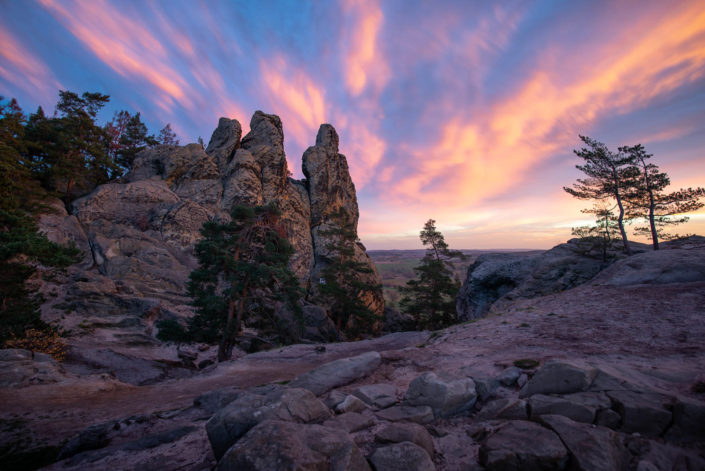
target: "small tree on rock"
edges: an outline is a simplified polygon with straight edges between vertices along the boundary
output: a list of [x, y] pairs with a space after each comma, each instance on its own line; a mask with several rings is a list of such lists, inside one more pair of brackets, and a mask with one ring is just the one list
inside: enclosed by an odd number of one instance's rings
[[414, 268], [417, 278], [409, 281], [402, 291], [405, 295], [400, 302], [401, 310], [415, 317], [418, 327], [426, 329], [436, 329], [445, 327], [454, 323], [457, 319], [457, 315], [455, 299], [461, 284], [459, 280], [453, 278], [453, 259], [465, 260], [465, 256], [461, 251], [450, 250], [441, 233], [435, 226], [435, 220], [429, 218], [420, 234], [420, 239], [427, 248], [420, 265]]
[[325, 247], [329, 254], [328, 259], [328, 265], [320, 272], [323, 283], [319, 285], [319, 292], [322, 303], [328, 307], [329, 313], [339, 333], [345, 333], [354, 338], [362, 334], [372, 332], [379, 318], [371, 309], [364, 299], [371, 299], [382, 289], [379, 284], [370, 282], [368, 275], [374, 273], [367, 263], [357, 261], [355, 246], [359, 241], [354, 223], [346, 211], [341, 208], [338, 212], [331, 216], [332, 223], [328, 229], [321, 231], [321, 234], [329, 239], [329, 243]]

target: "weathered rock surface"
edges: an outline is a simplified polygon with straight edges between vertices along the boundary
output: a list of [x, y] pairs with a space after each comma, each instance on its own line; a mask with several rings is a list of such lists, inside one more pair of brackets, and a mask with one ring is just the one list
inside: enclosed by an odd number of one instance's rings
[[505, 423], [483, 443], [480, 452], [480, 460], [488, 471], [498, 470], [564, 470], [568, 462], [568, 453], [558, 436], [553, 432], [534, 423], [516, 420]]
[[51, 356], [41, 353], [34, 353], [30, 351], [21, 349], [2, 349], [0, 352], [0, 387], [20, 387], [32, 384], [45, 384], [57, 382], [66, 378], [66, 373], [61, 367]]
[[358, 388], [353, 391], [353, 394], [369, 405], [378, 408], [385, 408], [397, 403], [397, 390], [396, 386], [389, 384], [373, 384], [371, 385], [365, 385]]
[[630, 457], [628, 452], [621, 442], [617, 434], [613, 431], [605, 428], [592, 426], [575, 422], [565, 417], [558, 415], [544, 415], [540, 420], [558, 434], [563, 443], [571, 454], [571, 467], [580, 471], [598, 470], [611, 471], [619, 471], [627, 468]]
[[424, 427], [415, 423], [395, 423], [384, 426], [375, 433], [375, 441], [381, 443], [392, 443], [411, 442], [419, 446], [425, 450], [431, 458], [433, 457], [435, 450], [432, 437]]
[[297, 377], [289, 383], [290, 387], [307, 389], [317, 395], [321, 395], [332, 389], [352, 382], [353, 381], [367, 376], [380, 366], [381, 362], [381, 356], [376, 352], [369, 352], [359, 356], [333, 361], [301, 375]]
[[404, 397], [404, 403], [413, 406], [427, 406], [431, 407], [436, 417], [448, 417], [469, 410], [477, 400], [474, 384], [471, 378], [453, 376], [446, 373], [427, 372], [413, 380], [409, 385]]
[[556, 360], [551, 360], [544, 363], [521, 391], [521, 397], [525, 397], [537, 394], [565, 394], [585, 391], [589, 388], [597, 374], [597, 369], [570, 361]]
[[270, 420], [261, 423], [250, 431], [247, 435], [230, 448], [219, 462], [216, 469], [220, 471], [238, 470], [269, 471], [282, 469], [301, 470], [313, 470], [370, 471], [369, 465], [360, 451], [346, 432], [319, 425], [296, 424], [289, 422]]
[[672, 415], [668, 408], [673, 402], [672, 398], [658, 393], [646, 392], [642, 393], [629, 391], [608, 391], [607, 394], [615, 405], [617, 410], [622, 417], [621, 430], [630, 433], [637, 432], [649, 436], [660, 436], [670, 424]]
[[331, 416], [329, 409], [322, 403], [309, 391], [304, 389], [288, 388], [269, 386], [242, 392], [237, 398], [215, 414], [206, 424], [206, 428], [215, 456], [219, 458], [237, 441], [255, 425], [266, 420], [275, 420], [305, 423], [312, 422], [321, 422]]
[[530, 397], [528, 401], [530, 408], [532, 418], [537, 418], [542, 415], [549, 414], [555, 414], [567, 417], [575, 421], [584, 423], [591, 424], [595, 421], [597, 411], [601, 409], [609, 409], [611, 405], [610, 401], [604, 394], [588, 393], [577, 393], [561, 397], [549, 396], [541, 394], [537, 394]]
[[436, 468], [428, 454], [422, 447], [408, 441], [407, 441], [377, 448], [370, 457], [370, 461], [376, 470], [401, 471], [434, 471]]
[[[591, 280], [605, 267], [601, 254], [587, 250], [577, 238], [546, 251], [540, 252], [482, 254], [468, 269], [467, 276], [456, 298], [458, 317], [461, 321], [479, 318], [485, 315], [493, 305], [498, 309], [515, 299], [533, 298], [569, 289]], [[624, 256], [617, 247], [610, 250], [610, 257], [615, 258]], [[643, 250], [644, 244], [633, 244], [634, 250]]]
[[393, 406], [377, 412], [377, 416], [382, 419], [393, 422], [407, 421], [422, 424], [432, 423], [434, 419], [434, 414], [432, 408], [428, 406], [408, 406], [402, 405], [400, 406]]

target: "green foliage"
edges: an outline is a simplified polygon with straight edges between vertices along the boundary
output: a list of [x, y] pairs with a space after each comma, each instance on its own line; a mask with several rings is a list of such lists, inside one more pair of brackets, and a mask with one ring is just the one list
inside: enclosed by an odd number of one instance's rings
[[74, 247], [66, 248], [51, 242], [42, 234], [38, 234], [36, 223], [31, 216], [19, 210], [0, 209], [0, 344], [11, 338], [21, 338], [27, 328], [45, 330], [49, 327], [40, 319], [38, 298], [30, 293], [25, 283], [34, 273], [36, 269], [28, 263], [37, 262], [47, 266], [62, 268], [74, 263], [79, 250]]
[[[250, 319], [260, 319], [260, 327], [282, 332], [273, 312], [277, 303], [283, 304], [286, 308], [301, 316], [300, 302], [301, 290], [295, 277], [287, 266], [294, 249], [285, 238], [285, 234], [279, 222], [280, 213], [274, 204], [256, 207], [236, 206], [231, 212], [232, 219], [230, 223], [207, 222], [200, 231], [204, 238], [195, 246], [195, 254], [199, 262], [199, 267], [191, 273], [188, 288], [189, 295], [193, 298], [198, 313], [192, 318], [188, 334], [198, 341], [213, 342], [219, 339], [219, 360], [230, 359], [236, 336], [242, 331], [243, 323]], [[295, 334], [289, 331], [288, 336]]]
[[155, 137], [149, 134], [147, 126], [141, 120], [140, 113], [132, 115], [127, 111], [123, 110], [115, 113], [112, 120], [103, 127], [108, 137], [108, 155], [115, 163], [121, 167], [122, 172], [129, 170], [132, 166], [136, 154], [145, 149], [158, 143]]
[[160, 131], [156, 139], [157, 143], [164, 145], [179, 145], [179, 141], [176, 137], [176, 133], [172, 129], [170, 123], [167, 123]]
[[194, 337], [192, 333], [174, 319], [163, 319], [155, 323], [158, 329], [157, 338], [166, 342], [173, 342], [177, 343], [190, 342], [194, 340]]
[[441, 233], [436, 229], [434, 220], [429, 219], [420, 233], [420, 238], [423, 244], [427, 249], [420, 265], [413, 269], [418, 277], [407, 282], [407, 286], [402, 289], [405, 295], [400, 302], [401, 309], [415, 318], [419, 328], [430, 329], [437, 329], [449, 326], [457, 321], [455, 298], [461, 284], [459, 280], [453, 278], [453, 259], [465, 260], [465, 256], [460, 251], [450, 250]]
[[329, 314], [336, 326], [338, 332], [345, 333], [348, 337], [357, 338], [363, 334], [373, 332], [379, 319], [377, 315], [372, 311], [368, 303], [364, 301], [380, 294], [381, 288], [379, 284], [370, 282], [368, 275], [374, 273], [368, 264], [357, 261], [355, 254], [355, 247], [359, 240], [354, 222], [344, 209], [340, 208], [338, 212], [331, 216], [332, 223], [328, 229], [321, 231], [321, 235], [328, 237], [330, 241], [325, 247], [328, 253], [327, 264], [320, 273], [325, 283], [319, 284], [318, 289], [322, 303], [328, 307]]
[[597, 251], [601, 252], [602, 261], [606, 263], [610, 258], [609, 251], [614, 241], [621, 240], [617, 219], [613, 212], [613, 208], [609, 208], [603, 204], [596, 204], [593, 208], [582, 210], [583, 213], [594, 214], [596, 218], [595, 224], [591, 226], [572, 227], [571, 234], [579, 238], [578, 245], [586, 255]]
[[97, 113], [109, 100], [109, 96], [96, 93], [85, 93], [81, 96], [69, 91], [59, 91], [60, 98], [56, 106], [57, 115], [48, 119], [41, 110], [30, 116], [26, 129], [26, 137], [29, 141], [28, 148], [35, 170], [46, 186], [52, 189], [62, 189], [66, 204], [70, 203], [74, 188], [77, 184], [85, 189], [89, 189], [98, 184], [105, 183], [119, 170], [116, 163], [110, 159], [107, 150], [108, 139], [103, 128], [95, 123]]

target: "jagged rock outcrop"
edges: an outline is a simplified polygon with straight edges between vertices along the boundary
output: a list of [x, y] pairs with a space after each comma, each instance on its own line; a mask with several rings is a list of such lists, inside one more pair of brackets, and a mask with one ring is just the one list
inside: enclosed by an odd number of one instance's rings
[[[234, 205], [258, 205], [272, 203], [280, 208], [287, 237], [295, 250], [290, 266], [312, 299], [314, 283], [326, 261], [326, 238], [319, 233], [332, 225], [331, 215], [342, 209], [356, 225], [359, 215], [355, 189], [350, 177], [345, 157], [338, 153], [338, 136], [331, 125], [322, 125], [314, 145], [304, 155], [305, 181], [291, 179], [284, 150], [283, 126], [279, 117], [256, 111], [250, 122], [250, 132], [243, 137], [240, 123], [235, 119], [221, 118], [206, 149], [196, 143], [183, 146], [157, 146], [139, 153], [130, 172], [118, 182], [101, 185], [91, 193], [75, 201], [70, 215], [60, 209], [43, 217], [39, 227], [59, 242], [74, 241], [86, 253], [83, 263], [70, 267], [64, 284], [47, 288], [58, 301], [43, 307], [46, 317], [60, 320], [68, 329], [85, 320], [82, 329], [108, 324], [120, 335], [128, 334], [132, 340], [142, 335], [147, 343], [154, 333], [153, 326], [159, 319], [184, 317], [193, 312], [185, 293], [188, 275], [196, 266], [193, 248], [200, 238], [200, 227], [208, 220], [227, 220]], [[309, 316], [316, 326], [303, 326], [304, 335], [313, 340], [330, 339], [331, 324], [319, 315]], [[357, 244], [355, 258], [371, 268], [369, 280], [379, 285], [380, 279], [362, 244]], [[382, 317], [384, 307], [381, 291], [364, 300], [376, 314]], [[92, 280], [90, 293], [76, 289], [77, 282]], [[65, 313], [78, 313], [82, 320], [72, 323]], [[121, 342], [116, 336], [106, 332], [107, 341]]]

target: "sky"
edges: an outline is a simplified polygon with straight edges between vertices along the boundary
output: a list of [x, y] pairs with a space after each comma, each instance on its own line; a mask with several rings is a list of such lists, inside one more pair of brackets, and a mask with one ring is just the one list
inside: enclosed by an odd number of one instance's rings
[[[359, 236], [368, 249], [421, 249], [418, 234], [426, 220], [433, 218], [452, 249], [548, 248], [571, 238], [570, 228], [591, 222], [580, 210], [591, 203], [573, 199], [561, 189], [581, 177], [573, 150], [580, 147], [579, 133], [604, 142], [611, 148], [642, 143], [658, 165], [671, 176], [672, 188], [705, 186], [705, 3], [698, 1], [470, 1], [375, 0], [288, 1], [0, 0], [0, 96], [17, 98], [26, 111], [54, 109], [59, 90], [96, 91], [112, 96], [100, 118], [105, 122], [120, 108], [139, 113], [154, 133], [169, 122], [184, 145], [201, 136], [207, 143], [221, 116], [238, 119], [247, 133], [255, 109], [281, 116], [284, 125], [286, 156], [295, 178], [302, 178], [301, 155], [314, 141], [320, 123], [333, 123], [340, 136], [340, 150], [347, 158], [360, 206]], [[677, 232], [705, 234], [705, 210], [700, 210]]]

